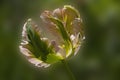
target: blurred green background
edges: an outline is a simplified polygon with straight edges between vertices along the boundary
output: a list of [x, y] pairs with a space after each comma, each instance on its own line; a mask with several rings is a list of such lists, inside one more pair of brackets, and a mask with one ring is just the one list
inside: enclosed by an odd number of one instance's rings
[[69, 60], [68, 63], [73, 73], [75, 74], [76, 80], [120, 80], [120, 0], [0, 0], [0, 80], [70, 80], [64, 67], [61, 63], [54, 64], [54, 65], [49, 68], [45, 69], [39, 69], [30, 65], [27, 61], [21, 54], [19, 51], [18, 46], [20, 42], [22, 28], [24, 23], [28, 18], [32, 18], [37, 21], [39, 18], [41, 12], [47, 9], [48, 10], [52, 10], [59, 7], [63, 7], [63, 5], [68, 4], [69, 4], [77, 8], [80, 12], [84, 23], [86, 39], [79, 52], [77, 55]]

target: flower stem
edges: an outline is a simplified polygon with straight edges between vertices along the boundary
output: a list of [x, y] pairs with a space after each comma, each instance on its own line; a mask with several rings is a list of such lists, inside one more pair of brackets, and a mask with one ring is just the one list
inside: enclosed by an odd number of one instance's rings
[[67, 60], [62, 60], [62, 62], [64, 65], [68, 73], [68, 75], [69, 75], [71, 80], [76, 80], [72, 72], [69, 67], [67, 62], [65, 61]]

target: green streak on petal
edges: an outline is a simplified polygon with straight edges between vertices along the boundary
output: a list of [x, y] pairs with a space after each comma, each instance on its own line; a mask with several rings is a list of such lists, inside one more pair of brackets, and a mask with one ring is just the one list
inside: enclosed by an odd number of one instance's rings
[[73, 7], [69, 5], [65, 5], [63, 9], [64, 15], [63, 13], [64, 17], [65, 27], [69, 34], [71, 34], [72, 30], [72, 26], [71, 25], [73, 21], [77, 18], [80, 18], [80, 15], [78, 10], [77, 10]]
[[59, 19], [52, 17], [50, 17], [51, 21], [55, 24], [56, 24], [56, 26], [59, 30], [62, 36], [65, 41], [70, 41], [69, 35], [68, 34], [65, 29], [63, 24]]
[[65, 47], [66, 55], [70, 55], [72, 51], [72, 44], [69, 36], [63, 24], [59, 19], [52, 17], [50, 17], [51, 21], [55, 24], [56, 24], [56, 28], [57, 26], [64, 40]]
[[30, 43], [28, 44], [31, 49], [33, 53], [33, 56], [34, 54], [36, 58], [41, 57], [41, 58], [44, 62], [45, 60], [46, 62], [47, 56], [51, 51], [52, 53], [52, 51], [48, 46], [47, 42], [46, 42], [42, 40], [41, 40], [40, 36], [38, 32], [34, 26], [31, 21], [28, 21], [26, 27], [27, 31], [27, 35], [29, 40], [28, 42]]
[[[69, 5], [66, 5], [63, 7], [71, 11], [72, 13], [73, 11], [75, 16], [76, 14], [76, 17], [80, 18], [80, 15], [78, 10], [73, 7]], [[71, 16], [72, 16], [72, 15], [71, 14]]]

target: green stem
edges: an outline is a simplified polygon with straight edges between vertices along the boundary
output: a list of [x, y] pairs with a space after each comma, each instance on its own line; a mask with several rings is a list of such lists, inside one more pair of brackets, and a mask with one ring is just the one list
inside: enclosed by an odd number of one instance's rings
[[66, 60], [62, 60], [62, 62], [64, 65], [69, 75], [71, 80], [76, 80], [74, 76], [67, 63]]

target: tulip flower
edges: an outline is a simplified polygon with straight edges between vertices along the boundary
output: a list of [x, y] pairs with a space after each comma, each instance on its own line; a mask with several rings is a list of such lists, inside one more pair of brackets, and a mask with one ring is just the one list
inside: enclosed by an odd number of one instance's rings
[[24, 25], [23, 27], [22, 36], [22, 40], [19, 47], [22, 54], [26, 57], [28, 61], [38, 67], [43, 67], [45, 68], [50, 66], [50, 65], [59, 61], [63, 61], [71, 57], [76, 55], [78, 52], [82, 43], [85, 38], [83, 28], [82, 18], [81, 20], [80, 15], [78, 11], [78, 10], [73, 7], [69, 5], [65, 5], [63, 8], [59, 8], [52, 11], [47, 11], [47, 10], [43, 12], [40, 16], [44, 24], [45, 25], [40, 26], [39, 28], [32, 19], [28, 19]]

